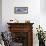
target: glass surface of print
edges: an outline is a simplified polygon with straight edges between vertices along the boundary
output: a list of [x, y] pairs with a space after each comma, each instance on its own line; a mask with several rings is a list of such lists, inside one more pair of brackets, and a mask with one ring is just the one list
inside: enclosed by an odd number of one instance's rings
[[15, 7], [14, 9], [14, 13], [17, 14], [27, 14], [28, 12], [28, 7]]

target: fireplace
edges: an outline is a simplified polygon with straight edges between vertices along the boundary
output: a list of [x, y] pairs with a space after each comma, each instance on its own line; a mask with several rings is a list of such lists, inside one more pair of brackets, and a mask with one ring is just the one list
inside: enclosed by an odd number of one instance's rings
[[28, 32], [12, 32], [12, 41], [15, 42], [15, 45], [22, 46], [28, 46]]
[[[8, 23], [9, 27], [8, 27], [10, 32], [11, 32], [12, 37], [12, 41], [11, 46], [29, 46], [33, 46], [33, 29], [32, 31], [33, 26], [32, 28], [33, 23]], [[13, 44], [14, 44], [15, 45], [13, 45]]]

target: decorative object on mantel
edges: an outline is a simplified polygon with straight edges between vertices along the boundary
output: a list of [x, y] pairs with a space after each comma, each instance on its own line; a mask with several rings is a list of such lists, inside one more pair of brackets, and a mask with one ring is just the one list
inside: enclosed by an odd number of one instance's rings
[[9, 21], [14, 21], [12, 20], [11, 20]]
[[30, 23], [30, 20], [26, 20], [25, 23]]
[[43, 30], [42, 26], [41, 28], [39, 24], [39, 28], [35, 28], [37, 29], [37, 32], [36, 37], [38, 34], [39, 46], [45, 46], [45, 36]]
[[20, 22], [16, 19], [13, 20], [12, 18], [9, 22], [10, 23], [18, 23]]

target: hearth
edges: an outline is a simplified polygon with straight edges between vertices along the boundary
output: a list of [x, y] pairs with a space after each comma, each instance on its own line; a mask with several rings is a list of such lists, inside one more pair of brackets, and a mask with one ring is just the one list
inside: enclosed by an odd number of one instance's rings
[[10, 46], [23, 46], [23, 43], [13, 42], [12, 43], [11, 41]]
[[18, 44], [15, 45], [22, 46], [28, 46], [28, 32], [12, 32], [12, 41]]

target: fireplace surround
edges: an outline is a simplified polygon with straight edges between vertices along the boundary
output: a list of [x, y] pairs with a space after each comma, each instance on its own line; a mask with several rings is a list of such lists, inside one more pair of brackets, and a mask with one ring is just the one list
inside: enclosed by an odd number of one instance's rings
[[[14, 44], [15, 42], [15, 46], [33, 46], [33, 30], [31, 29], [33, 29], [32, 25], [34, 24], [32, 23], [6, 23], [9, 25], [8, 28], [11, 33], [12, 37], [12, 40]], [[11, 46], [12, 46], [12, 45], [11, 44]]]

